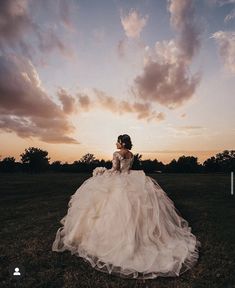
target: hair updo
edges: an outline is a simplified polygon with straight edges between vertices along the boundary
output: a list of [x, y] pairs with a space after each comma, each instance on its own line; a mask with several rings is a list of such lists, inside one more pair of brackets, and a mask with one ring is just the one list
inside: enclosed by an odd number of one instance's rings
[[130, 136], [126, 134], [122, 134], [124, 135], [119, 135], [118, 137], [118, 141], [120, 144], [124, 144], [124, 148], [129, 149], [127, 150], [131, 150], [132, 146], [133, 146], [131, 140]]

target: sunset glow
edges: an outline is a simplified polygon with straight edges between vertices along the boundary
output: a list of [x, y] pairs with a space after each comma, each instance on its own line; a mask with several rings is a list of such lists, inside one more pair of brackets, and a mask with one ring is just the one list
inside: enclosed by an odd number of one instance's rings
[[39, 0], [5, 0], [0, 2], [0, 132], [1, 141], [0, 159], [11, 156], [20, 162], [20, 154], [29, 147], [37, 147], [49, 151], [50, 162], [58, 160], [70, 163], [81, 158], [85, 153], [92, 153], [98, 159], [111, 160], [117, 138], [121, 134], [129, 134], [133, 144], [132, 152], [141, 154], [143, 159], [155, 159], [167, 163], [183, 155], [197, 157], [200, 163], [217, 153], [235, 148], [235, 97], [235, 1], [216, 0], [194, 1], [163, 0], [129, 1], [115, 0], [111, 1]]

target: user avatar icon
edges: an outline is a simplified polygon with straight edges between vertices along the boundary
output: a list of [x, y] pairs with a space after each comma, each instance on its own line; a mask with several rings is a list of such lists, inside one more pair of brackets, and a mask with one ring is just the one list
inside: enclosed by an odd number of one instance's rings
[[16, 266], [15, 271], [13, 274], [15, 276], [20, 276], [22, 274], [19, 272], [19, 268], [17, 267]]
[[8, 269], [9, 273], [9, 276], [13, 279], [22, 280], [25, 275], [25, 267], [18, 261], [10, 264]]

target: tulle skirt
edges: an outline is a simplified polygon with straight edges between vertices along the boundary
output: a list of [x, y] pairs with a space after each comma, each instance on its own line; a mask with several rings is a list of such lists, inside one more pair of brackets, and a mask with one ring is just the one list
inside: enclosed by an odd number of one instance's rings
[[180, 213], [175, 207], [173, 202], [154, 179], [146, 175], [143, 170], [130, 170], [129, 173], [107, 173], [91, 177], [84, 182], [71, 197], [68, 206], [68, 213], [59, 221], [63, 226], [58, 229], [52, 247], [52, 251], [61, 252], [68, 250], [73, 254], [82, 258], [96, 270], [119, 276], [123, 278], [151, 279], [159, 277], [174, 277], [180, 275], [194, 266], [198, 260], [201, 243], [191, 231], [187, 221], [183, 219]]

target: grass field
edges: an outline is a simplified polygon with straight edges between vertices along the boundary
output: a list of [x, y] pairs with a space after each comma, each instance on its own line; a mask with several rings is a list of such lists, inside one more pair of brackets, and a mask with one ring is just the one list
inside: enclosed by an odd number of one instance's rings
[[[1, 200], [0, 213], [1, 217], [0, 244], [0, 260], [1, 264], [0, 279], [0, 287], [53, 287], [57, 288], [64, 287], [68, 288], [77, 287], [111, 287], [165, 287], [169, 288], [174, 287], [193, 287], [197, 288], [206, 287], [219, 287], [228, 288], [235, 287], [235, 195], [230, 195], [230, 174], [147, 174], [156, 179], [163, 189], [174, 202], [176, 207], [192, 228], [192, 232], [202, 243], [199, 253], [199, 261], [192, 269], [186, 272], [179, 277], [169, 278], [161, 277], [151, 280], [124, 279], [95, 270], [81, 258], [73, 255], [68, 251], [61, 253], [50, 251], [57, 229], [62, 225], [58, 222], [67, 212], [67, 205], [70, 197], [87, 178], [92, 176], [88, 174], [62, 174], [50, 173], [39, 175], [29, 175], [20, 173], [15, 175], [7, 174], [0, 174], [0, 190]], [[25, 269], [25, 275], [20, 280], [12, 279], [9, 272], [9, 265], [22, 264]]]

